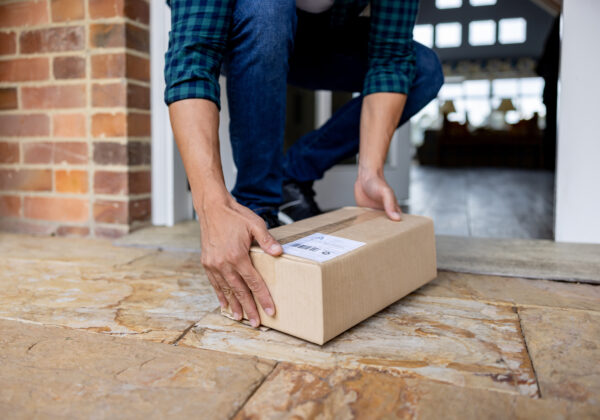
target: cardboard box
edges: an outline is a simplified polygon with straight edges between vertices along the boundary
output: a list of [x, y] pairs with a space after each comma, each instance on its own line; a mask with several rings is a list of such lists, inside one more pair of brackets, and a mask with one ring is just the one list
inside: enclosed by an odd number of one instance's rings
[[318, 344], [322, 344], [400, 299], [433, 279], [437, 276], [434, 229], [432, 220], [422, 216], [404, 215], [401, 222], [390, 221], [383, 212], [355, 207], [347, 207], [342, 209], [271, 230], [272, 235], [284, 246], [284, 255], [280, 257], [269, 256], [256, 246], [251, 248], [251, 259], [267, 284], [276, 306], [275, 317], [270, 317], [257, 305], [263, 325]]

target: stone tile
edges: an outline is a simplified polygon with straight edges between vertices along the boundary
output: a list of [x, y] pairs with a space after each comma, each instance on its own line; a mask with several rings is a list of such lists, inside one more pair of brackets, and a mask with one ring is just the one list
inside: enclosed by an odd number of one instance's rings
[[156, 341], [173, 342], [191, 325], [200, 319], [209, 311], [219, 306], [210, 284], [203, 273], [194, 274], [156, 271], [128, 270], [124, 268], [107, 270], [103, 267], [67, 264], [45, 261], [0, 261], [0, 317], [26, 320], [44, 324], [65, 326], [110, 334], [124, 335]]
[[526, 308], [519, 310], [523, 330], [531, 357], [537, 376], [542, 397], [547, 398], [558, 398], [594, 404], [600, 407], [600, 313], [583, 311]]
[[145, 228], [124, 236], [114, 241], [115, 245], [120, 246], [162, 249], [167, 251], [176, 252], [200, 252], [200, 227], [198, 221], [186, 221], [177, 224], [171, 227], [166, 227], [156, 226]]
[[204, 270], [201, 264], [199, 253], [175, 252], [167, 252], [159, 250], [147, 255], [141, 257], [118, 267], [126, 268], [129, 270], [151, 270], [180, 272], [188, 273], [203, 274]]
[[0, 378], [0, 405], [4, 418], [78, 418], [163, 419], [167, 417], [221, 419], [232, 417], [273, 367], [273, 363], [253, 357], [232, 356], [221, 353], [118, 338], [53, 327], [44, 327], [25, 323], [0, 320], [0, 351], [2, 363]]
[[577, 284], [554, 281], [480, 275], [440, 271], [436, 279], [420, 289], [416, 293], [420, 295], [454, 298], [469, 299], [499, 304], [540, 307], [550, 307], [600, 311], [600, 287], [586, 284]]
[[492, 389], [532, 396], [538, 395], [535, 378], [521, 333], [518, 316], [511, 307], [466, 300], [412, 295], [400, 301], [322, 346], [314, 345], [273, 330], [256, 330], [215, 313], [207, 314], [184, 338], [179, 344], [240, 354], [259, 354], [266, 358], [325, 367], [339, 366], [352, 368], [369, 366], [396, 372], [410, 372], [418, 376], [463, 386]]
[[538, 418], [542, 419], [593, 418], [598, 414], [598, 408], [582, 404], [553, 400], [540, 400], [499, 392], [453, 386], [416, 378], [410, 375], [395, 375], [371, 369], [331, 369], [280, 363], [248, 401], [237, 415], [236, 420], [251, 419], [317, 418], [322, 419], [369, 419], [378, 418], [423, 419], [456, 418], [465, 419], [499, 419]]
[[505, 276], [593, 283], [600, 284], [600, 245], [588, 244], [558, 243], [547, 240], [471, 238], [467, 238], [455, 236], [436, 236], [438, 269], [450, 271]]
[[135, 259], [151, 253], [153, 250], [130, 248], [120, 248], [113, 246], [107, 240], [76, 238], [62, 238], [0, 233], [0, 260], [15, 259], [27, 261], [52, 261], [70, 264], [101, 265], [113, 265], [124, 264]]

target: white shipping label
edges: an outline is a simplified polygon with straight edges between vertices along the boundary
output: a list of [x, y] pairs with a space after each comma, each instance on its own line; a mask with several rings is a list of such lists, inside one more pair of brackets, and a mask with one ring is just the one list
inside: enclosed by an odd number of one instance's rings
[[320, 233], [315, 233], [283, 245], [284, 253], [320, 262], [324, 262], [347, 253], [364, 245], [366, 243]]

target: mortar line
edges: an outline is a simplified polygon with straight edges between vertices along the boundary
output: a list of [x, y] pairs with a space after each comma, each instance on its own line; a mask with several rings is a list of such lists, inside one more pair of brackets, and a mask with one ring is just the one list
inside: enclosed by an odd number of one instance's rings
[[534, 363], [533, 359], [530, 352], [526, 336], [523, 329], [521, 315], [520, 317], [519, 307], [515, 305], [513, 308], [517, 315], [519, 323], [519, 327], [522, 338], [524, 343], [528, 358], [531, 364], [532, 369], [534, 374], [537, 389], [540, 400], [543, 398], [536, 369]]
[[176, 346], [178, 346], [178, 344], [187, 334], [196, 324], [199, 321], [194, 321], [196, 322], [191, 323], [171, 344], [171, 345]]
[[230, 418], [230, 419], [234, 419], [243, 409], [250, 400], [262, 386], [267, 379], [272, 375], [274, 371], [277, 367], [280, 361], [276, 361], [271, 371], [264, 375], [264, 376], [257, 385], [240, 406]]

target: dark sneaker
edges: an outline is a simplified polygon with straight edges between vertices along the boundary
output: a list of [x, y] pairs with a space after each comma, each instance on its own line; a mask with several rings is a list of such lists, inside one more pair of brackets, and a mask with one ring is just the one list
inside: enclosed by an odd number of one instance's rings
[[259, 215], [265, 222], [267, 226], [267, 229], [269, 229], [281, 226], [282, 224], [275, 213], [271, 212], [260, 213]]
[[280, 215], [280, 219], [287, 217], [293, 221], [297, 221], [321, 214], [322, 212], [314, 199], [315, 193], [313, 189], [313, 182], [302, 182], [288, 181], [283, 183], [283, 204], [279, 207]]

